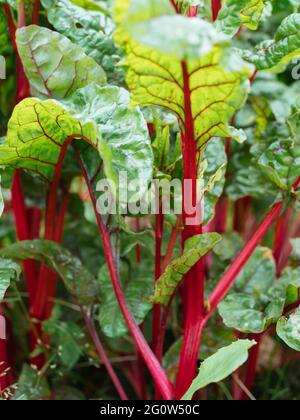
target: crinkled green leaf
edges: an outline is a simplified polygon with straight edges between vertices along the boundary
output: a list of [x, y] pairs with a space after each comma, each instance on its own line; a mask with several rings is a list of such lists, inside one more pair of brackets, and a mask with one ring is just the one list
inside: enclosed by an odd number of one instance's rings
[[0, 251], [1, 257], [10, 258], [17, 260], [25, 260], [30, 259], [44, 263], [57, 272], [63, 281], [68, 291], [82, 303], [90, 303], [98, 300], [99, 294], [99, 286], [95, 277], [84, 267], [79, 259], [71, 254], [70, 252], [55, 242], [43, 240], [33, 240], [31, 241], [22, 241], [7, 247]]
[[248, 358], [248, 351], [258, 343], [252, 340], [238, 340], [230, 345], [219, 350], [215, 354], [204, 361], [201, 365], [198, 375], [194, 380], [189, 389], [183, 397], [182, 400], [191, 400], [194, 393], [210, 384], [222, 381], [244, 364]]
[[234, 287], [235, 292], [228, 295], [219, 305], [219, 312], [226, 326], [232, 328], [245, 332], [261, 333], [281, 315], [282, 307], [281, 300], [279, 305], [269, 305], [268, 293], [275, 280], [275, 262], [273, 258], [272, 253], [269, 249], [260, 247], [254, 253], [236, 280]]
[[69, 114], [60, 104], [52, 100], [41, 101], [35, 98], [30, 98], [23, 101], [15, 107], [14, 111], [8, 125], [8, 132], [4, 144], [0, 146], [0, 159], [1, 165], [10, 166], [26, 169], [38, 173], [47, 180], [51, 180], [54, 174], [55, 168], [60, 156], [62, 147], [64, 143], [69, 137], [80, 138], [85, 137], [95, 147], [97, 147], [98, 139], [98, 134], [96, 126], [92, 121], [86, 122], [77, 120], [74, 112]]
[[249, 197], [260, 198], [264, 197], [268, 194], [274, 193], [272, 185], [263, 175], [259, 169], [255, 166], [250, 165], [246, 168], [242, 168], [237, 171], [234, 175], [234, 177], [226, 189], [227, 194], [231, 200], [235, 201], [244, 197]]
[[32, 367], [24, 363], [17, 385], [17, 389], [13, 396], [13, 400], [48, 400], [50, 396], [51, 392], [50, 388], [46, 379], [43, 375], [39, 374], [37, 368]]
[[215, 207], [219, 198], [223, 192], [225, 181], [225, 176], [227, 164], [227, 156], [225, 150], [225, 145], [223, 141], [214, 137], [208, 144], [203, 156], [202, 162], [207, 162], [203, 176], [203, 184], [204, 198], [203, 203], [204, 207], [202, 213], [203, 225], [206, 225], [214, 217], [215, 211]]
[[[127, 173], [128, 183], [135, 179], [141, 182], [140, 194], [147, 188], [147, 184], [152, 178], [153, 156], [146, 122], [139, 108], [133, 108], [129, 107], [130, 99], [130, 94], [124, 89], [113, 86], [101, 87], [92, 85], [78, 91], [64, 103], [68, 108], [76, 110], [78, 118], [82, 121], [93, 121], [96, 126], [99, 133], [99, 150], [104, 163], [104, 169], [107, 177], [114, 181], [115, 185], [118, 186], [119, 180], [119, 172], [123, 171]], [[128, 196], [128, 201], [131, 201], [131, 194], [129, 191]]]
[[[138, 324], [141, 324], [152, 307], [152, 305], [147, 298], [151, 293], [153, 289], [153, 273], [144, 266], [140, 267], [136, 267], [132, 272], [126, 273], [126, 269], [121, 271], [121, 279], [126, 300], [129, 308], [135, 319]], [[102, 330], [106, 336], [113, 338], [121, 336], [127, 333], [128, 330], [117, 301], [115, 295], [111, 282], [109, 273], [106, 265], [101, 268], [99, 275], [100, 285], [100, 299], [101, 299], [99, 316], [98, 319]]]
[[[300, 270], [289, 268], [285, 270], [280, 279], [275, 281], [275, 276], [271, 274], [271, 265], [269, 268], [269, 274], [258, 269], [258, 275], [254, 274], [255, 281], [251, 280], [246, 289], [235, 289], [240, 291], [240, 293], [230, 293], [219, 306], [219, 312], [226, 326], [248, 333], [260, 333], [266, 330], [272, 324], [276, 323], [283, 313], [285, 307], [295, 303], [298, 299], [300, 286]], [[260, 291], [259, 279], [264, 286]], [[273, 277], [273, 285], [271, 284], [271, 277]]]
[[182, 256], [176, 259], [167, 267], [165, 271], [155, 284], [155, 292], [153, 298], [153, 302], [167, 305], [172, 295], [183, 278], [198, 261], [206, 254], [213, 249], [216, 244], [221, 240], [221, 236], [216, 233], [208, 233], [210, 234], [196, 235], [185, 242], [185, 248]]
[[298, 309], [287, 317], [281, 317], [277, 323], [276, 331], [278, 335], [288, 346], [297, 351], [300, 352], [300, 307]]
[[[256, 110], [247, 121], [247, 114], [239, 113], [237, 119], [239, 124], [243, 121], [252, 128], [247, 133], [249, 140], [242, 148], [231, 148], [231, 157], [228, 170], [231, 176], [227, 178], [226, 191], [233, 201], [248, 196], [261, 199], [267, 199], [270, 203], [275, 200], [279, 189], [290, 190], [291, 185], [297, 179], [297, 153], [298, 145], [296, 137], [291, 139], [292, 132], [284, 114], [288, 117], [292, 112], [291, 102], [298, 100], [295, 87], [293, 93], [285, 92], [290, 97], [291, 103], [285, 101], [281, 85], [262, 79], [253, 85], [255, 99], [251, 93], [251, 104]], [[282, 106], [285, 110], [283, 114], [274, 102], [279, 102], [282, 97]], [[267, 102], [268, 110], [258, 109], [264, 106], [264, 102]], [[274, 115], [278, 121], [274, 121]]]
[[79, 344], [80, 338], [82, 334], [82, 330], [75, 322], [69, 321], [66, 322], [59, 319], [57, 319], [57, 311], [55, 307], [51, 318], [43, 323], [43, 330], [46, 334], [51, 335], [52, 342], [54, 343], [58, 350], [58, 356], [61, 361], [63, 365], [70, 369], [77, 363], [80, 357], [81, 353], [81, 348]]
[[225, 298], [223, 302], [219, 306], [219, 313], [227, 327], [236, 329], [236, 330], [249, 333], [260, 333], [264, 331], [270, 323], [274, 322], [274, 318], [268, 319], [259, 306], [260, 301], [254, 296], [246, 294], [239, 293], [235, 294], [232, 294]]
[[[189, 18], [175, 13], [173, 8], [168, 0], [151, 0], [147, 1], [135, 0], [131, 0], [127, 13], [123, 17], [123, 21], [124, 29], [136, 40], [142, 44], [180, 60], [190, 60], [197, 59], [201, 56], [209, 53], [215, 44], [219, 44], [226, 41], [226, 37], [219, 34], [211, 24], [201, 19]], [[176, 27], [176, 31], [170, 31], [171, 27]]]
[[239, 28], [243, 25], [252, 30], [256, 30], [259, 24], [264, 10], [268, 2], [265, 0], [225, 0], [221, 10], [220, 10], [216, 24], [218, 29], [224, 33], [231, 36], [235, 35]]
[[295, 268], [289, 267], [284, 270], [282, 275], [278, 281], [274, 285], [271, 289], [269, 293], [272, 299], [279, 300], [284, 300], [284, 306], [289, 306], [293, 304], [297, 301], [299, 297], [300, 283], [300, 268], [298, 267]]
[[222, 262], [230, 263], [237, 255], [242, 248], [244, 244], [244, 242], [240, 235], [236, 232], [227, 232], [222, 235], [222, 240], [214, 247], [213, 252], [218, 258]]
[[42, 3], [47, 13], [47, 18], [57, 31], [71, 40], [75, 44], [79, 45], [87, 55], [93, 58], [97, 63], [101, 65], [106, 72], [109, 80], [114, 80], [122, 77], [123, 71], [117, 65], [120, 59], [119, 54], [119, 50], [112, 39], [111, 35], [113, 30], [113, 24], [112, 20], [98, 11], [81, 9], [82, 7], [77, 6], [69, 0], [43, 0]]
[[79, 90], [66, 100], [60, 103], [52, 100], [41, 101], [35, 98], [27, 99], [17, 105], [9, 122], [7, 136], [4, 144], [0, 146], [0, 164], [7, 166], [12, 166], [36, 172], [48, 180], [52, 179], [61, 152], [62, 146], [68, 139], [75, 139], [82, 138], [98, 150], [104, 162], [104, 168], [106, 175], [118, 185], [118, 171], [127, 171], [128, 180], [140, 179], [147, 188], [147, 181], [151, 179], [152, 171], [152, 152], [146, 123], [139, 109], [129, 109], [130, 94], [124, 89], [112, 86], [103, 87], [95, 85], [90, 85]]
[[289, 139], [285, 141], [279, 141], [272, 143], [264, 154], [259, 158], [258, 163], [263, 172], [269, 179], [273, 183], [282, 190], [290, 190], [294, 182], [300, 175], [300, 146]]
[[32, 25], [18, 30], [16, 39], [19, 53], [23, 63], [26, 75], [30, 83], [32, 96], [37, 96], [43, 99], [48, 98], [62, 99], [68, 96], [80, 88], [92, 83], [96, 83], [102, 85], [106, 83], [106, 77], [103, 70], [92, 58], [87, 56], [81, 47], [72, 43], [69, 39], [58, 33], [42, 27]]
[[21, 270], [19, 266], [11, 260], [0, 258], [0, 303], [4, 298], [5, 294], [10, 285], [12, 281], [17, 281], [21, 273]]
[[271, 286], [275, 280], [275, 271], [276, 273], [275, 263], [272, 252], [269, 248], [262, 247], [258, 247], [255, 251], [250, 259], [236, 279], [234, 286], [235, 290], [241, 292], [252, 294], [259, 296], [266, 294]]
[[300, 29], [300, 14], [296, 14], [289, 15], [289, 16], [283, 20], [277, 31], [273, 40], [262, 41], [262, 43], [255, 47], [254, 51], [247, 50], [243, 52], [243, 58], [255, 65], [258, 70], [263, 70], [270, 69], [275, 72], [279, 72], [283, 71], [292, 59], [300, 56], [300, 39], [299, 35]]
[[[118, 27], [115, 38], [125, 50], [127, 57], [124, 64], [127, 70], [127, 83], [132, 93], [132, 103], [140, 105], [158, 105], [168, 109], [174, 113], [181, 124], [185, 126], [190, 104], [194, 125], [194, 138], [198, 148], [214, 136], [225, 137], [232, 137], [232, 131], [227, 127], [231, 117], [244, 103], [249, 87], [248, 79], [252, 71], [227, 47], [227, 43], [209, 23], [205, 23], [200, 19], [191, 19], [181, 16], [176, 16], [173, 11], [169, 11], [169, 2], [165, 0], [153, 3], [149, 1], [143, 2], [137, 0], [133, 3], [129, 0], [116, 0], [115, 5], [115, 20]], [[180, 19], [180, 30], [173, 31]], [[183, 94], [190, 90], [188, 97]], [[240, 138], [240, 132], [235, 137]], [[188, 58], [184, 63], [181, 61]], [[164, 14], [160, 12], [165, 9]], [[144, 27], [148, 29], [143, 32]]]

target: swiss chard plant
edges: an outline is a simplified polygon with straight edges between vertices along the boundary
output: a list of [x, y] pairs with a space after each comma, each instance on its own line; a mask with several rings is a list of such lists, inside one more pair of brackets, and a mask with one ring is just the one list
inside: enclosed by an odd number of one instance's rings
[[300, 83], [300, 2], [296, 0], [200, 0], [0, 0], [0, 160], [2, 193], [0, 203], [0, 398], [13, 400], [114, 399], [158, 400], [299, 398], [299, 369], [290, 369], [300, 352]]

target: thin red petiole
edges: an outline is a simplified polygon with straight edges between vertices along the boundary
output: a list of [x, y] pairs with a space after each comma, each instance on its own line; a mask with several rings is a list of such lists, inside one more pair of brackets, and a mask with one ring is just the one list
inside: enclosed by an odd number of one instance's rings
[[169, 400], [173, 398], [173, 388], [166, 374], [150, 348], [146, 340], [134, 319], [128, 307], [120, 282], [119, 276], [117, 270], [109, 234], [103, 222], [101, 215], [98, 213], [96, 200], [93, 188], [86, 167], [78, 150], [74, 144], [73, 145], [82, 173], [87, 185], [94, 209], [100, 235], [102, 240], [104, 252], [114, 291], [122, 313], [128, 327], [130, 333], [135, 342], [135, 343], [144, 359], [147, 366], [153, 378], [155, 383], [164, 399]]
[[93, 321], [83, 308], [81, 306], [81, 312], [87, 328], [90, 335], [96, 348], [98, 355], [100, 359], [103, 363], [113, 384], [114, 384], [115, 388], [118, 393], [121, 400], [129, 400], [118, 377], [111, 363], [101, 342]]

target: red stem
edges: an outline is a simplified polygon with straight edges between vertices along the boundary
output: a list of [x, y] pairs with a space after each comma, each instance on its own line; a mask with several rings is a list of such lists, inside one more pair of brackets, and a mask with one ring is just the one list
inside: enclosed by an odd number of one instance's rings
[[[180, 398], [185, 393], [195, 376], [202, 331], [202, 324], [204, 312], [204, 261], [202, 258], [199, 263], [195, 265], [185, 277], [184, 282], [183, 302], [185, 327], [184, 331], [183, 344], [180, 356], [179, 369], [176, 384], [176, 398]], [[189, 84], [189, 76], [186, 62], [182, 62], [182, 68], [184, 88], [185, 110], [185, 119], [184, 134], [182, 134], [182, 145], [183, 151], [184, 173], [183, 202], [183, 221], [184, 229], [182, 235], [182, 240], [183, 246], [187, 239], [202, 233], [202, 227], [199, 221], [193, 223], [189, 220], [193, 215], [196, 219], [196, 214], [190, 215], [186, 213], [185, 203], [189, 203], [196, 207], [197, 203], [197, 160], [196, 145], [194, 133], [194, 125], [191, 102], [191, 92]], [[191, 182], [190, 189], [185, 183], [188, 179]]]
[[[260, 347], [260, 343], [263, 335], [249, 335], [248, 337], [251, 341], [252, 339], [256, 340], [257, 344], [251, 349], [249, 353], [249, 357], [247, 362], [247, 366], [246, 375], [244, 383], [245, 386], [250, 392], [253, 387], [253, 386], [255, 379]], [[248, 400], [249, 396], [244, 392], [242, 392], [241, 399], [242, 400]]]
[[[30, 238], [29, 231], [26, 206], [21, 184], [21, 179], [19, 169], [15, 173], [11, 190], [12, 198], [12, 206], [14, 214], [18, 240], [25, 240]], [[17, 70], [16, 104], [29, 95], [29, 85], [24, 72], [23, 66], [17, 53]], [[35, 264], [31, 261], [24, 261], [24, 270], [27, 286], [29, 293], [29, 301], [32, 302], [34, 298], [36, 279]], [[10, 8], [6, 5], [4, 5], [4, 9], [7, 16], [11, 39], [15, 48], [16, 48], [15, 35], [16, 30]], [[25, 9], [24, 2], [21, 2], [18, 6], [18, 27], [22, 27], [26, 24], [25, 17]]]
[[286, 212], [281, 215], [278, 219], [275, 228], [275, 232], [273, 248], [273, 252], [276, 263], [277, 271], [277, 276], [280, 276], [281, 272], [283, 268], [281, 262], [281, 258], [283, 255], [283, 251], [288, 238], [289, 225], [293, 214], [293, 208], [289, 207]]
[[39, 21], [40, 4], [40, 0], [35, 0], [34, 6], [33, 10], [32, 23], [38, 25]]
[[[162, 271], [161, 272], [162, 254], [162, 242], [163, 236], [164, 218], [161, 209], [160, 197], [158, 196], [157, 198], [159, 202], [159, 212], [156, 216], [155, 242], [155, 283], [160, 278]], [[161, 314], [161, 305], [155, 303], [153, 307], [152, 332], [152, 348], [156, 357], [160, 361], [156, 352], [157, 347], [160, 328]], [[155, 398], [156, 400], [160, 399], [160, 394], [156, 386], [155, 388]], [[159, 194], [159, 191], [156, 192]]]
[[157, 346], [155, 350], [155, 353], [160, 363], [162, 363], [163, 356], [163, 352], [165, 337], [167, 326], [167, 322], [170, 314], [170, 310], [173, 299], [171, 299], [167, 307], [165, 307], [163, 311], [161, 325], [159, 330], [157, 342]]
[[[27, 213], [24, 196], [22, 190], [21, 179], [19, 170], [16, 170], [13, 180], [11, 191], [12, 208], [14, 215], [16, 228], [17, 238], [21, 241], [30, 239], [30, 233], [28, 227]], [[37, 279], [37, 275], [34, 261], [29, 260], [25, 260], [23, 265], [27, 289], [29, 294], [29, 301], [30, 307], [34, 301]]]
[[[65, 216], [67, 211], [69, 200], [69, 193], [65, 194], [56, 219], [57, 195], [60, 182], [61, 172], [64, 159], [69, 145], [72, 139], [70, 138], [65, 141], [62, 147], [59, 159], [55, 169], [54, 177], [49, 190], [46, 214], [45, 240], [53, 240], [59, 243], [62, 241]], [[43, 263], [40, 268], [39, 275], [36, 284], [35, 298], [30, 310], [31, 316], [37, 320], [42, 321], [50, 318], [52, 312], [58, 277], [56, 273]], [[42, 340], [46, 345], [50, 339], [42, 334], [41, 323], [36, 323], [36, 333], [31, 335], [31, 350], [33, 351], [38, 344], [38, 340]], [[32, 360], [32, 363], [36, 365], [39, 370], [45, 365], [45, 356], [42, 354]]]
[[221, 234], [225, 232], [226, 230], [227, 219], [228, 213], [229, 202], [227, 198], [223, 198], [218, 201], [216, 208], [215, 225], [215, 231]]
[[[57, 196], [60, 183], [61, 174], [63, 163], [68, 147], [72, 140], [72, 138], [68, 138], [63, 144], [58, 162], [55, 168], [54, 176], [50, 186], [47, 205], [45, 227], [45, 231], [44, 240], [50, 240], [61, 239], [63, 232], [63, 223], [68, 202], [68, 196], [66, 199], [61, 210], [61, 215], [58, 221], [56, 220]], [[51, 314], [51, 310], [53, 305], [52, 298], [54, 297], [57, 281], [57, 275], [50, 269], [46, 265], [42, 264], [39, 275], [35, 300], [31, 313], [33, 317], [41, 321], [47, 319]]]
[[[139, 389], [141, 397], [141, 399], [145, 400], [149, 398], [148, 397], [145, 380], [145, 365], [144, 360], [138, 348], [136, 348], [137, 359], [136, 366], [137, 374], [139, 385]], [[136, 260], [137, 264], [140, 264], [142, 260], [141, 251], [141, 247], [139, 243], [136, 246]], [[136, 227], [136, 231], [139, 232], [141, 228], [140, 221], [141, 220], [137, 217], [135, 220]], [[143, 330], [143, 328], [141, 325], [141, 330]], [[107, 223], [106, 226], [108, 226]]]
[[196, 17], [198, 14], [198, 6], [190, 6], [188, 10], [187, 15], [189, 17]]
[[54, 234], [54, 241], [58, 243], [62, 243], [63, 237], [65, 221], [66, 216], [69, 205], [70, 197], [70, 193], [69, 186], [64, 193], [63, 199], [62, 197], [62, 202], [59, 209], [56, 222], [56, 228]]
[[29, 239], [34, 239], [39, 238], [40, 227], [41, 225], [42, 213], [41, 209], [37, 208], [31, 208], [27, 209], [27, 217], [29, 229]]
[[[283, 206], [283, 201], [274, 204], [259, 227], [245, 247], [224, 275], [208, 299], [208, 306], [209, 310], [205, 318], [209, 318], [223, 298], [225, 297], [234, 282], [236, 277], [240, 272], [249, 259], [256, 248], [261, 241], [268, 230], [280, 213]], [[293, 183], [293, 188], [296, 192], [300, 183], [300, 177]]]
[[[283, 249], [278, 268], [279, 273], [281, 273], [286, 266], [288, 262], [289, 257], [292, 251], [292, 247], [290, 241], [286, 241]], [[289, 238], [293, 238], [298, 236], [299, 235], [300, 225], [300, 214], [298, 214], [295, 218], [289, 232]]]
[[98, 213], [96, 200], [93, 188], [87, 170], [79, 152], [74, 144], [73, 146], [83, 175], [87, 185], [94, 209], [100, 235], [102, 240], [104, 252], [114, 291], [122, 313], [131, 335], [134, 339], [135, 343], [143, 357], [153, 378], [155, 383], [164, 399], [168, 400], [172, 399], [173, 393], [172, 386], [166, 374], [153, 353], [135, 321], [128, 307], [120, 282], [113, 254], [112, 246], [110, 241], [110, 237], [103, 222], [101, 215]]
[[211, 4], [212, 12], [212, 18], [213, 22], [217, 20], [219, 12], [221, 9], [222, 5], [222, 1], [220, 0], [212, 0]]
[[[159, 329], [157, 338], [156, 343], [155, 353], [160, 363], [162, 362], [164, 342], [167, 325], [168, 318], [170, 313], [170, 308], [173, 300], [174, 294], [169, 303], [167, 307], [163, 309], [161, 324]], [[170, 239], [165, 257], [162, 266], [161, 272], [163, 273], [169, 264], [172, 258], [173, 251], [175, 246], [179, 230], [181, 221], [181, 217], [177, 217], [176, 225], [174, 227], [171, 234]]]
[[[139, 243], [136, 246], [136, 260], [137, 264], [140, 264], [142, 260], [141, 253], [141, 247]], [[140, 224], [140, 219], [137, 217], [135, 221], [136, 225], [136, 231], [139, 232], [141, 227]]]
[[10, 34], [11, 41], [15, 50], [17, 49], [16, 46], [15, 35], [16, 29], [11, 11], [9, 5], [5, 4], [4, 3], [3, 8], [7, 18], [9, 34]]
[[177, 4], [175, 0], [170, 0], [171, 3], [174, 8], [174, 9], [178, 15], [179, 13], [180, 15], [180, 10], [178, 5]]
[[266, 233], [277, 217], [280, 214], [283, 204], [282, 200], [274, 205], [265, 218], [255, 233], [239, 255], [224, 275], [220, 281], [217, 286], [208, 299], [209, 311], [207, 316], [210, 316], [215, 309], [216, 309], [218, 305], [226, 295], [230, 289], [235, 280], [235, 279], [249, 259], [256, 248], [263, 238]]
[[164, 258], [162, 265], [162, 273], [163, 273], [171, 261], [174, 249], [177, 239], [181, 221], [181, 219], [182, 218], [178, 217], [177, 218], [176, 224], [172, 231], [169, 242], [165, 257]]
[[[17, 48], [16, 49], [16, 78], [16, 102], [17, 104], [29, 96], [30, 91], [29, 84], [24, 71], [23, 65], [18, 53]], [[21, 1], [18, 6], [18, 28], [22, 28], [22, 27], [26, 26], [25, 4], [24, 1]], [[14, 33], [14, 44], [16, 47], [15, 40], [15, 30]]]
[[[161, 212], [161, 205], [159, 211], [160, 212], [156, 216], [155, 242], [155, 283], [160, 277], [162, 272], [161, 269], [162, 256], [161, 253], [162, 249], [163, 227], [164, 220], [163, 216]], [[152, 334], [152, 346], [154, 350], [156, 349], [159, 330], [161, 315], [161, 307], [159, 304], [155, 304], [153, 310]]]
[[109, 376], [117, 391], [122, 401], [123, 400], [129, 400], [118, 377], [111, 363], [101, 342], [96, 330], [94, 323], [91, 319], [87, 314], [83, 308], [81, 308], [81, 312], [85, 322], [86, 326], [93, 341], [100, 359], [103, 363], [107, 371]]
[[26, 26], [26, 18], [25, 7], [25, 3], [24, 1], [20, 1], [18, 5], [18, 28], [22, 28], [22, 27]]

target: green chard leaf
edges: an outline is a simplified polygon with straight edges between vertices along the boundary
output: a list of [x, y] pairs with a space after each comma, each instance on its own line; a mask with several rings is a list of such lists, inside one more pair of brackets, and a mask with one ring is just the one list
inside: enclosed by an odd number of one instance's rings
[[41, 240], [34, 240], [30, 241], [21, 241], [5, 248], [0, 251], [1, 257], [7, 258], [11, 258], [15, 260], [25, 260], [30, 259], [44, 263], [57, 272], [63, 281], [68, 291], [81, 303], [91, 303], [98, 300], [99, 292], [99, 286], [95, 277], [84, 267], [79, 259], [71, 254], [68, 250], [64, 249], [61, 245], [51, 241]]
[[273, 286], [270, 291], [270, 295], [273, 299], [278, 300], [282, 300], [284, 303], [284, 307], [289, 306], [297, 302], [299, 298], [300, 282], [300, 267], [293, 268], [291, 267], [287, 267], [278, 281]]
[[216, 205], [220, 196], [222, 195], [225, 183], [225, 176], [227, 165], [227, 157], [225, 149], [225, 145], [222, 139], [213, 138], [208, 144], [203, 155], [203, 160], [205, 167], [203, 175], [203, 186], [204, 196], [202, 213], [203, 215], [203, 225], [206, 225], [214, 217]]
[[26, 364], [24, 364], [17, 384], [17, 390], [13, 396], [13, 400], [46, 400], [50, 397], [51, 391], [48, 383], [46, 379], [43, 375], [40, 375], [37, 369]]
[[191, 386], [182, 399], [185, 400], [191, 400], [195, 392], [206, 387], [208, 384], [217, 383], [225, 379], [234, 372], [246, 362], [248, 358], [248, 351], [257, 344], [255, 341], [245, 340], [238, 340], [230, 345], [219, 350], [213, 355], [204, 361], [201, 365], [198, 375], [194, 380]]
[[26, 75], [30, 83], [32, 95], [44, 99], [48, 98], [63, 99], [76, 91], [77, 89], [92, 83], [103, 85], [106, 83], [106, 76], [102, 68], [92, 58], [88, 57], [80, 47], [72, 43], [69, 39], [58, 33], [42, 27], [32, 25], [18, 30], [16, 38], [19, 53], [23, 63]]
[[79, 344], [79, 339], [82, 334], [82, 330], [75, 322], [69, 321], [66, 322], [59, 319], [60, 315], [59, 307], [56, 306], [53, 311], [51, 319], [46, 320], [43, 324], [43, 330], [46, 334], [50, 335], [52, 340], [55, 344], [55, 346], [59, 349], [58, 356], [63, 365], [69, 369], [71, 369], [78, 361], [81, 355], [81, 348]]
[[268, 248], [258, 247], [251, 258], [236, 280], [234, 287], [235, 293], [231, 293], [219, 304], [219, 312], [226, 326], [244, 332], [261, 333], [281, 315], [282, 305], [277, 306], [269, 305], [268, 293], [274, 282], [276, 273], [275, 264], [271, 251]]
[[255, 30], [257, 29], [266, 6], [269, 1], [263, 0], [225, 0], [225, 1], [219, 13], [218, 18], [216, 22], [217, 28], [227, 35], [234, 36], [242, 25], [246, 26], [248, 29]]
[[8, 132], [4, 144], [0, 146], [0, 164], [21, 168], [36, 172], [48, 181], [51, 181], [61, 154], [64, 143], [75, 139], [82, 139], [86, 141], [99, 152], [104, 162], [104, 169], [107, 177], [112, 180], [118, 185], [118, 172], [127, 170], [128, 179], [140, 179], [146, 187], [147, 180], [151, 179], [153, 157], [146, 123], [139, 108], [129, 109], [130, 94], [124, 89], [113, 86], [102, 87], [97, 85], [90, 85], [77, 91], [64, 101], [58, 102], [51, 100], [42, 101], [35, 98], [26, 99], [16, 106], [8, 125]]
[[40, 99], [33, 98], [28, 99], [17, 105], [9, 122], [7, 135], [4, 144], [0, 146], [0, 161], [2, 165], [17, 167], [38, 173], [47, 181], [51, 181], [62, 151], [62, 147], [66, 141], [70, 142], [76, 139], [84, 139], [97, 150], [104, 162], [105, 175], [118, 186], [118, 173], [123, 169], [127, 171], [129, 180], [140, 179], [142, 188], [151, 179], [153, 156], [146, 123], [139, 108], [129, 108], [130, 96], [126, 90], [115, 86], [102, 86], [106, 80], [103, 70], [94, 60], [86, 55], [80, 47], [73, 44], [65, 37], [48, 29], [35, 26], [22, 28], [18, 33], [17, 42], [26, 73], [31, 83], [32, 93], [37, 95]]
[[275, 72], [282, 72], [293, 58], [300, 56], [300, 39], [299, 35], [300, 27], [300, 14], [295, 13], [284, 19], [277, 31], [273, 40], [262, 41], [262, 43], [255, 47], [254, 51], [245, 50], [242, 54], [243, 58], [256, 66], [257, 70], [271, 70]]
[[[194, 124], [194, 131], [193, 136], [196, 143], [198, 152], [213, 137], [231, 137], [240, 140], [242, 134], [233, 130], [227, 125], [235, 111], [244, 104], [249, 88], [248, 80], [252, 71], [229, 47], [227, 38], [216, 30], [211, 24], [197, 18], [191, 19], [175, 14], [168, 0], [145, 1], [137, 0], [116, 0], [115, 5], [115, 20], [117, 24], [115, 39], [123, 48], [127, 55], [124, 63], [127, 71], [126, 81], [132, 93], [132, 105], [157, 105], [166, 108], [175, 114], [183, 129], [187, 124], [187, 117], [191, 111]], [[173, 27], [177, 28], [174, 33]]]
[[[153, 155], [147, 125], [141, 111], [138, 107], [134, 108], [130, 107], [130, 96], [128, 90], [114, 86], [101, 87], [92, 85], [78, 91], [64, 103], [69, 109], [75, 109], [80, 120], [84, 121], [93, 122], [98, 132], [100, 154], [103, 160], [105, 173], [108, 178], [114, 181], [116, 187], [119, 182], [119, 172], [123, 171], [127, 173], [128, 181], [139, 180], [141, 184], [140, 193], [147, 189], [147, 182], [151, 180], [152, 176], [153, 162]], [[128, 201], [131, 201], [131, 193], [128, 191]]]
[[300, 145], [296, 144], [291, 140], [283, 140], [272, 143], [266, 151], [258, 160], [258, 165], [267, 178], [280, 189], [289, 191], [292, 187], [294, 182], [300, 175]]
[[42, 101], [35, 98], [28, 98], [16, 106], [9, 122], [7, 135], [4, 142], [0, 147], [0, 159], [1, 165], [26, 169], [37, 173], [50, 182], [55, 172], [55, 167], [58, 162], [61, 152], [63, 144], [70, 138], [87, 138], [94, 147], [98, 148], [97, 128], [92, 122], [81, 122], [75, 118], [75, 112], [69, 114], [58, 102], [51, 100]]
[[71, 40], [75, 44], [80, 46], [88, 56], [94, 59], [97, 63], [101, 65], [106, 72], [109, 79], [113, 81], [117, 78], [121, 78], [123, 73], [120, 67], [117, 65], [120, 59], [119, 54], [119, 50], [112, 39], [111, 35], [114, 27], [112, 20], [100, 11], [96, 10], [87, 10], [74, 4], [69, 0], [43, 0], [42, 3], [47, 13], [47, 18], [57, 31]]
[[288, 346], [297, 351], [300, 352], [300, 308], [299, 308], [287, 317], [283, 317], [278, 320], [276, 330], [278, 335]]
[[198, 261], [206, 254], [213, 249], [216, 244], [221, 240], [221, 236], [216, 233], [208, 233], [210, 234], [196, 235], [185, 242], [185, 248], [182, 256], [174, 260], [166, 269], [163, 275], [157, 280], [155, 287], [155, 292], [152, 300], [156, 303], [167, 305], [172, 295], [183, 278]]
[[[247, 333], [260, 333], [264, 331], [271, 325], [277, 322], [284, 312], [284, 308], [289, 306], [298, 301], [300, 285], [300, 268], [287, 268], [278, 281], [275, 276], [275, 265], [270, 253], [266, 248], [261, 248], [259, 252], [257, 250], [245, 268], [249, 275], [252, 271], [252, 276], [248, 277], [245, 272], [242, 272], [235, 289], [238, 293], [230, 293], [219, 306], [219, 312], [226, 326]], [[266, 258], [258, 253], [265, 252]], [[266, 261], [267, 255], [269, 255], [269, 262]], [[248, 278], [247, 283], [243, 281]]]
[[[144, 266], [137, 268], [128, 274], [122, 266], [121, 273], [121, 277], [126, 300], [131, 311], [138, 325], [141, 324], [152, 307], [152, 305], [147, 298], [151, 293], [153, 286], [153, 273]], [[100, 285], [100, 300], [101, 300], [99, 316], [98, 318], [100, 326], [105, 335], [111, 338], [119, 337], [122, 336], [128, 332], [128, 330], [117, 301], [115, 295], [111, 282], [109, 273], [106, 265], [101, 268], [99, 275]]]
[[4, 298], [5, 294], [10, 285], [12, 281], [17, 281], [21, 273], [21, 270], [19, 266], [11, 260], [0, 258], [0, 303]]

